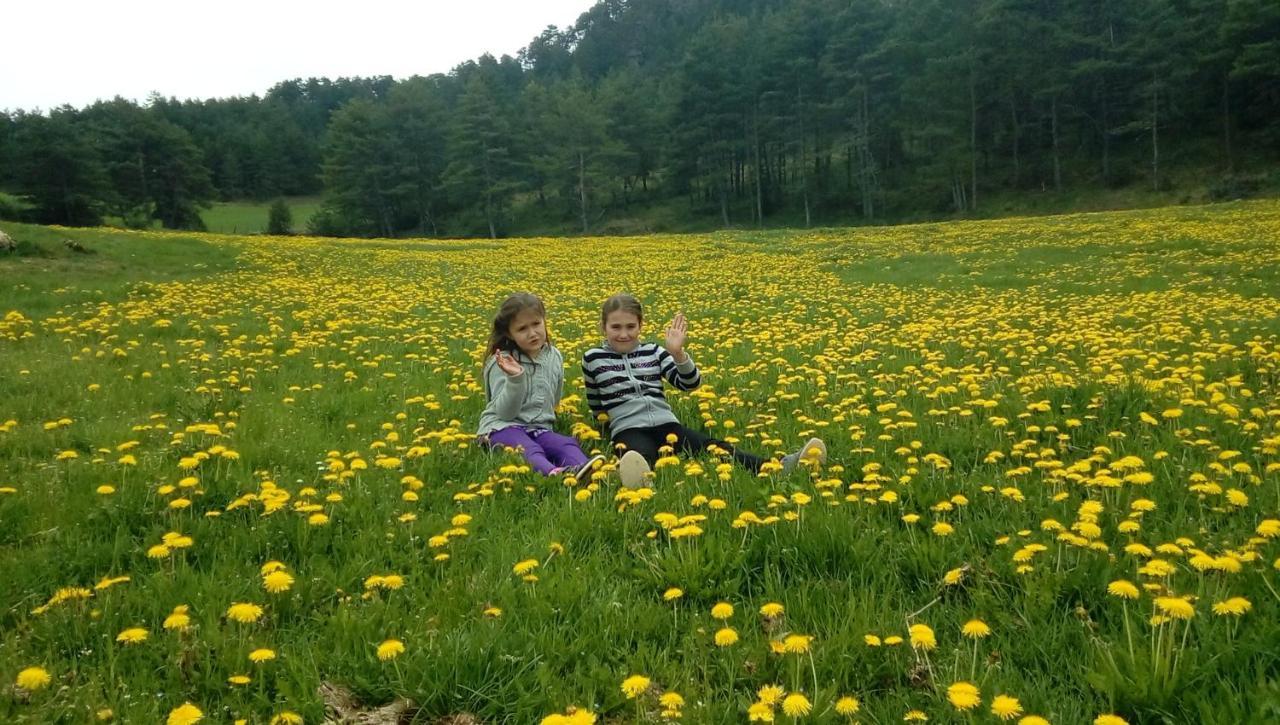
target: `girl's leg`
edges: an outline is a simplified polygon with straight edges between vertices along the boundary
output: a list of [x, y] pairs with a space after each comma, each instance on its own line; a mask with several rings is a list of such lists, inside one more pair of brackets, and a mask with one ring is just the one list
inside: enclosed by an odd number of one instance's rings
[[658, 449], [664, 442], [665, 434], [662, 427], [656, 428], [634, 428], [623, 431], [611, 437], [614, 443], [621, 443], [625, 445], [627, 450], [635, 451], [641, 454], [651, 467], [655, 465], [658, 458]]
[[500, 446], [523, 449], [522, 454], [526, 461], [539, 473], [543, 475], [549, 475], [557, 467], [550, 462], [542, 446], [536, 441], [524, 430], [516, 425], [490, 433], [488, 437], [491, 446], [496, 448]]
[[588, 459], [575, 438], [548, 430], [537, 433], [535, 439], [542, 447], [550, 461], [556, 466], [577, 468], [586, 463]]
[[736, 449], [733, 445], [721, 440], [715, 439], [697, 431], [692, 430], [681, 425], [677, 427], [674, 431], [678, 437], [678, 445], [687, 455], [694, 455], [705, 452], [709, 445], [714, 445], [729, 452], [735, 462], [754, 473], [758, 473], [765, 460], [756, 455]]

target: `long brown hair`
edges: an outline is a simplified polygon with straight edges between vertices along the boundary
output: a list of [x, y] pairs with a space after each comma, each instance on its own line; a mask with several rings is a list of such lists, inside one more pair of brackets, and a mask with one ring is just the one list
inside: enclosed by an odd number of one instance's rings
[[[500, 350], [508, 352], [515, 352], [518, 348], [517, 343], [510, 337], [509, 330], [511, 322], [523, 311], [532, 310], [545, 320], [546, 315], [545, 306], [541, 299], [530, 293], [521, 292], [510, 295], [502, 304], [493, 320], [491, 333], [486, 348], [486, 358]], [[547, 332], [545, 343], [550, 343], [550, 336]]]

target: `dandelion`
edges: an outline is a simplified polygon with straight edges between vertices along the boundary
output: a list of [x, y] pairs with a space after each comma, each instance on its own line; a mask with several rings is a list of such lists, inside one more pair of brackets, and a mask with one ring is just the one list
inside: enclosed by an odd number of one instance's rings
[[779, 617], [784, 613], [784, 609], [783, 605], [776, 603], [767, 603], [761, 607], [759, 611], [762, 616], [769, 619], [773, 619]]
[[33, 692], [41, 689], [49, 685], [52, 678], [48, 671], [41, 667], [27, 667], [19, 672], [15, 682], [16, 686], [29, 692]]
[[250, 661], [254, 663], [261, 663], [276, 659], [276, 653], [274, 650], [266, 648], [260, 648], [252, 651], [248, 656]]
[[268, 725], [303, 725], [304, 721], [300, 714], [290, 711], [282, 711], [271, 718]]
[[850, 696], [843, 696], [836, 701], [835, 708], [838, 715], [851, 716], [857, 713], [860, 709], [860, 702], [856, 697]]
[[1092, 725], [1128, 725], [1128, 722], [1122, 717], [1112, 714], [1102, 714], [1095, 718]]
[[378, 645], [376, 653], [379, 660], [384, 661], [389, 661], [394, 659], [405, 651], [404, 645], [400, 640], [394, 639], [387, 639]]
[[126, 629], [120, 632], [116, 637], [116, 641], [128, 645], [138, 644], [144, 642], [148, 637], [148, 631], [143, 628], [135, 628]]
[[1109, 584], [1107, 590], [1110, 595], [1124, 599], [1137, 599], [1139, 595], [1139, 591], [1136, 586], [1126, 580], [1116, 580]]
[[519, 562], [514, 565], [512, 570], [514, 575], [521, 576], [527, 575], [539, 566], [538, 560], [534, 559], [529, 559]]
[[727, 627], [717, 631], [714, 636], [714, 641], [717, 646], [724, 647], [730, 646], [738, 642], [739, 636], [733, 628]]
[[274, 570], [263, 576], [263, 586], [266, 591], [272, 594], [277, 594], [285, 592], [289, 590], [295, 581], [294, 577], [282, 570]]
[[252, 680], [249, 676], [241, 674], [228, 676], [228, 683], [235, 686], [241, 686], [250, 684]]
[[242, 624], [251, 624], [256, 622], [263, 616], [263, 610], [261, 606], [249, 603], [233, 603], [226, 612], [227, 618]]
[[673, 587], [666, 589], [663, 595], [663, 600], [669, 602], [674, 601], [682, 597], [684, 593], [681, 589]]
[[775, 718], [773, 709], [770, 705], [763, 702], [755, 702], [748, 707], [748, 718], [750, 722], [774, 722]]
[[962, 634], [967, 637], [974, 639], [985, 638], [991, 634], [991, 630], [988, 625], [980, 620], [974, 619], [965, 623], [962, 628]]
[[902, 720], [909, 722], [923, 722], [929, 720], [927, 714], [922, 711], [915, 709], [906, 712]]
[[807, 714], [812, 710], [812, 705], [809, 699], [804, 695], [800, 693], [792, 693], [783, 700], [782, 707], [783, 712], [790, 717], [797, 718]]
[[663, 707], [670, 710], [682, 708], [685, 703], [684, 699], [679, 693], [669, 691], [663, 694], [659, 699], [659, 704]]
[[202, 720], [204, 716], [203, 712], [193, 704], [189, 702], [185, 702], [184, 704], [172, 710], [169, 714], [167, 720], [167, 725], [192, 725]]
[[1241, 616], [1251, 610], [1252, 606], [1251, 602], [1247, 599], [1242, 597], [1233, 597], [1226, 600], [1214, 603], [1212, 607], [1213, 612], [1220, 616]]
[[1050, 722], [1046, 719], [1040, 716], [1034, 715], [1028, 715], [1019, 719], [1017, 725], [1050, 725]]
[[936, 648], [936, 639], [933, 630], [925, 624], [914, 624], [909, 629], [909, 634], [912, 648], [919, 649], [927, 652]]
[[651, 683], [650, 679], [642, 675], [632, 675], [624, 680], [621, 685], [621, 689], [628, 699], [634, 699], [645, 692], [649, 687]]
[[991, 707], [991, 712], [1002, 720], [1007, 721], [1019, 716], [1023, 712], [1021, 704], [1016, 698], [1002, 694], [997, 696], [992, 700]]
[[1194, 616], [1195, 612], [1194, 608], [1191, 603], [1184, 599], [1179, 597], [1158, 597], [1155, 601], [1156, 607], [1162, 612], [1173, 618], [1183, 620], [1188, 620]]
[[178, 605], [173, 611], [163, 622], [162, 627], [167, 630], [184, 631], [190, 627], [189, 607], [185, 605]]
[[775, 685], [767, 685], [761, 687], [757, 692], [757, 696], [759, 701], [767, 706], [772, 706], [779, 702], [785, 694], [785, 690], [781, 686]]
[[966, 711], [974, 708], [981, 703], [980, 691], [978, 687], [968, 682], [958, 682], [949, 686], [947, 692], [948, 701], [958, 710]]
[[802, 654], [808, 652], [813, 638], [812, 636], [802, 635], [796, 635], [792, 634], [784, 638], [783, 644], [784, 652], [794, 654]]
[[732, 605], [726, 602], [720, 602], [713, 606], [711, 612], [712, 617], [719, 620], [726, 620], [733, 616], [734, 612], [734, 609]]

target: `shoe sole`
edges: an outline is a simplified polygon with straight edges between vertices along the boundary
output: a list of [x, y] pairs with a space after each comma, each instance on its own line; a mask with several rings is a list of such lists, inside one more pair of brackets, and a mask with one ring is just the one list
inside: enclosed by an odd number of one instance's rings
[[642, 488], [645, 483], [645, 475], [651, 471], [649, 464], [642, 455], [635, 451], [627, 451], [619, 461], [619, 476], [623, 486], [630, 489]]
[[579, 483], [586, 482], [590, 477], [596, 463], [604, 461], [604, 456], [600, 455], [594, 455], [587, 462], [575, 470], [575, 477]]
[[800, 451], [799, 461], [808, 461], [812, 459], [811, 452], [814, 450], [820, 451], [817, 457], [818, 463], [826, 463], [827, 453], [825, 444], [821, 439], [815, 438], [810, 438], [804, 445]]

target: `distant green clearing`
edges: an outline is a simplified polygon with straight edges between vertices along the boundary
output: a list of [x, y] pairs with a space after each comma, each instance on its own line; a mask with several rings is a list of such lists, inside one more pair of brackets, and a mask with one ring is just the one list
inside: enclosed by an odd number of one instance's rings
[[[273, 200], [264, 201], [239, 201], [214, 203], [212, 207], [203, 211], [202, 216], [208, 231], [217, 233], [238, 234], [261, 233], [266, 229], [269, 209]], [[305, 232], [307, 221], [321, 206], [321, 197], [285, 197], [292, 213], [294, 231], [298, 233]]]

